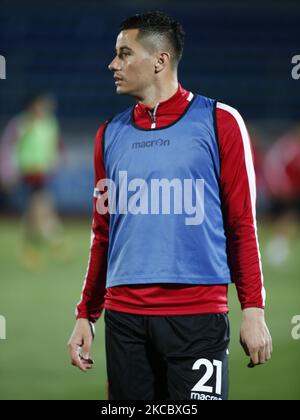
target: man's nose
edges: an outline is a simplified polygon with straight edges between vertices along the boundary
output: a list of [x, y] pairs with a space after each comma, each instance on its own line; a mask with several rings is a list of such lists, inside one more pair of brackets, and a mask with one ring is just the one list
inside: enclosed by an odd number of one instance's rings
[[120, 65], [119, 65], [117, 57], [115, 57], [108, 66], [108, 69], [111, 71], [115, 71], [120, 70]]

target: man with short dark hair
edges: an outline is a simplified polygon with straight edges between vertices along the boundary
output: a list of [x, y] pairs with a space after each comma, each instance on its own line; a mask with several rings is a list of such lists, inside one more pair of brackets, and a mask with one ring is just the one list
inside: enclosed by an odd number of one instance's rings
[[249, 136], [242, 118], [235, 109], [184, 89], [178, 82], [177, 69], [183, 52], [184, 33], [180, 23], [160, 12], [151, 12], [130, 17], [123, 22], [116, 43], [116, 56], [108, 67], [114, 74], [117, 93], [133, 96], [137, 101], [133, 107], [105, 122], [97, 133], [95, 147], [95, 180], [93, 232], [89, 265], [81, 301], [77, 308], [77, 322], [69, 344], [71, 363], [84, 371], [92, 367], [90, 352], [92, 341], [91, 325], [98, 319], [105, 307], [106, 347], [109, 399], [114, 400], [192, 399], [205, 400], [228, 399], [228, 356], [229, 330], [227, 296], [228, 283], [235, 281], [242, 308], [241, 342], [253, 366], [264, 363], [271, 358], [272, 341], [264, 319], [264, 292], [255, 216], [255, 181]]

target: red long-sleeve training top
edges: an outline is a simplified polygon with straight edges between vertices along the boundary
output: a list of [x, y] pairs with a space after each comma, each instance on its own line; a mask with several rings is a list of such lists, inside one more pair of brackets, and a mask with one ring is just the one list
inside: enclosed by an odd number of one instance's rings
[[[256, 228], [255, 207], [255, 180], [249, 136], [242, 118], [236, 110], [224, 104], [217, 103], [216, 112], [216, 128], [219, 144], [221, 170], [220, 171], [220, 182], [225, 229], [228, 241], [228, 255], [232, 276], [235, 283], [242, 308], [255, 307], [264, 308], [264, 290]], [[215, 285], [211, 286], [163, 284], [117, 286], [106, 289], [106, 278], [109, 237], [109, 214], [101, 215], [96, 211], [96, 198], [94, 198], [94, 216], [93, 220], [90, 255], [87, 272], [80, 302], [77, 307], [77, 318], [86, 318], [94, 322], [99, 318], [104, 308], [124, 312], [148, 315], [184, 315], [202, 313], [223, 313], [228, 311], [227, 293], [228, 285]], [[155, 124], [151, 115], [152, 110], [138, 102], [135, 107], [134, 114], [135, 123], [142, 128], [160, 128], [175, 122], [184, 112], [193, 97], [192, 93], [184, 89], [180, 85], [176, 94], [156, 107]], [[107, 121], [100, 126], [96, 136], [94, 161], [95, 173], [95, 185], [106, 176], [102, 153], [102, 141]]]

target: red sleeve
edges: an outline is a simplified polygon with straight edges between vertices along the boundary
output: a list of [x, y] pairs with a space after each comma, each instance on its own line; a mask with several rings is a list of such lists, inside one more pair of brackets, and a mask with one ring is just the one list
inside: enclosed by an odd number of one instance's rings
[[[106, 287], [107, 258], [109, 239], [109, 214], [99, 214], [96, 209], [97, 199], [94, 195], [93, 218], [90, 253], [87, 272], [82, 293], [81, 300], [77, 307], [77, 319], [82, 318], [86, 318], [94, 322], [100, 317], [104, 307], [104, 300]], [[103, 159], [102, 147], [103, 138], [107, 123], [106, 121], [99, 129], [96, 136], [94, 155], [95, 181], [95, 188], [100, 179], [106, 179], [105, 167]]]
[[242, 309], [253, 307], [264, 308], [265, 295], [259, 248], [257, 236], [256, 215], [256, 188], [251, 143], [244, 121], [236, 109], [217, 102], [216, 113], [216, 120], [220, 151], [220, 179], [225, 226], [228, 243], [228, 253], [232, 276], [236, 286]]

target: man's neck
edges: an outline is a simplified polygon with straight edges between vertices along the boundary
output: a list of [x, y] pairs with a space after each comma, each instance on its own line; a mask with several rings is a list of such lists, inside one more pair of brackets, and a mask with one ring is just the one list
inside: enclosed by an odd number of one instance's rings
[[159, 85], [153, 85], [146, 90], [141, 97], [137, 98], [141, 103], [151, 109], [155, 107], [159, 103], [167, 100], [173, 96], [177, 92], [178, 88], [178, 81], [176, 77], [167, 83], [157, 84]]

